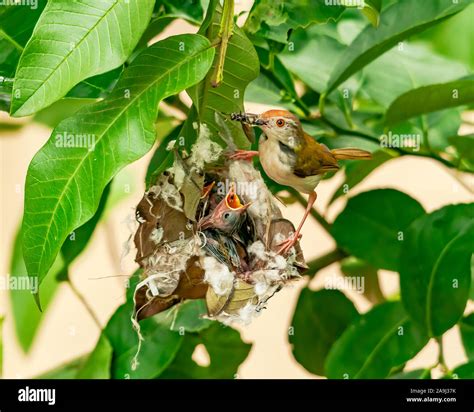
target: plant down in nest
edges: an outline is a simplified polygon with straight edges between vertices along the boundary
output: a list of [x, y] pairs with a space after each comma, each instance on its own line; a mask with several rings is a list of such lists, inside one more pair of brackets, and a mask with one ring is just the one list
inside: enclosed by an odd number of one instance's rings
[[[154, 183], [145, 193], [136, 210], [136, 217], [139, 223], [134, 239], [137, 250], [136, 260], [143, 269], [142, 278], [135, 290], [135, 318], [141, 320], [163, 311], [188, 299], [205, 299], [209, 318], [228, 323], [235, 321], [247, 323], [266, 306], [269, 299], [283, 287], [296, 278], [307, 268], [299, 243], [285, 256], [277, 254], [278, 244], [294, 231], [294, 225], [282, 216], [276, 200], [251, 162], [229, 159], [221, 146], [210, 140], [207, 126], [201, 123], [199, 136], [189, 154], [178, 153], [170, 144], [169, 149], [176, 153], [173, 166], [157, 177]], [[232, 150], [233, 144], [228, 140], [228, 146]]]

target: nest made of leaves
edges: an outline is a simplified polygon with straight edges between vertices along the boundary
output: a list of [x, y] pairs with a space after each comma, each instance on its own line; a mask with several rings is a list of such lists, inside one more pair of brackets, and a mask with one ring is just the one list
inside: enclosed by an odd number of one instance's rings
[[[157, 177], [155, 183], [145, 193], [136, 210], [136, 218], [139, 225], [134, 238], [137, 253], [136, 260], [143, 269], [141, 279], [135, 290], [135, 318], [141, 320], [163, 311], [188, 299], [205, 299], [209, 318], [226, 322], [239, 321], [247, 323], [264, 308], [268, 300], [286, 284], [299, 276], [307, 268], [299, 243], [295, 246], [287, 256], [277, 255], [278, 244], [295, 230], [291, 222], [283, 218], [276, 199], [266, 186], [259, 172], [251, 162], [228, 160], [221, 146], [210, 140], [207, 127], [200, 124], [200, 134], [189, 154], [175, 152], [175, 158], [173, 166]], [[251, 203], [247, 209], [238, 230], [232, 234], [221, 233], [217, 230], [198, 231], [198, 222], [210, 213], [232, 186], [243, 204]], [[204, 195], [204, 188], [212, 187], [211, 191]]]

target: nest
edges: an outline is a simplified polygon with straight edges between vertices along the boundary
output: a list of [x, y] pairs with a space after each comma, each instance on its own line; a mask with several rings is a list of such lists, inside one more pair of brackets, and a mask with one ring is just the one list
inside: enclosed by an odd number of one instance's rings
[[[269, 299], [284, 286], [299, 276], [307, 268], [299, 243], [285, 256], [277, 254], [278, 244], [295, 230], [291, 222], [283, 218], [276, 199], [266, 186], [259, 171], [249, 161], [229, 160], [221, 146], [210, 140], [207, 127], [200, 124], [200, 134], [189, 154], [174, 150], [172, 142], [167, 149], [176, 151], [173, 166], [160, 175], [145, 194], [136, 209], [136, 218], [139, 224], [134, 239], [137, 250], [136, 260], [143, 270], [141, 279], [135, 290], [135, 319], [141, 320], [163, 311], [188, 299], [205, 299], [209, 318], [227, 323], [235, 321], [247, 323], [266, 306]], [[222, 225], [209, 217], [232, 218], [230, 214], [219, 214], [222, 208], [228, 208], [238, 219], [230, 225]]]

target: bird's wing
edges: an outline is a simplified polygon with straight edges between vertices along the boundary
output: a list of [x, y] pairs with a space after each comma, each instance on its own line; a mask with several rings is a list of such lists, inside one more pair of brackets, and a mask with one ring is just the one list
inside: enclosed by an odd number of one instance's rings
[[296, 162], [294, 168], [294, 174], [299, 177], [305, 177], [323, 174], [329, 171], [338, 170], [339, 168], [337, 161], [328, 148], [324, 145], [317, 142], [310, 136], [307, 133], [303, 132], [302, 144], [296, 149]]

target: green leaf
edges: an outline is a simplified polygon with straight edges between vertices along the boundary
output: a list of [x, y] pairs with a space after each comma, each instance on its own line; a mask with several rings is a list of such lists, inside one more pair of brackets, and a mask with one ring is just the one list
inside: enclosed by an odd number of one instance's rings
[[139, 347], [139, 337], [132, 325], [131, 318], [133, 311], [133, 301], [128, 298], [128, 302], [119, 307], [106, 326], [104, 333], [113, 348], [114, 354], [111, 370], [111, 376], [115, 379], [139, 378], [148, 379], [158, 376], [174, 359], [182, 343], [183, 337], [178, 333], [170, 330], [168, 325], [163, 325], [152, 317], [140, 322], [140, 330], [144, 340], [137, 358], [138, 364], [136, 369], [132, 371], [132, 366]]
[[364, 0], [364, 6], [361, 11], [366, 17], [372, 25], [373, 26], [377, 28], [379, 26], [380, 22], [380, 13], [382, 5], [382, 0]]
[[331, 203], [341, 196], [348, 193], [352, 189], [362, 181], [378, 167], [394, 157], [395, 156], [387, 151], [379, 150], [371, 154], [373, 159], [361, 162], [355, 161], [347, 162], [344, 169], [345, 176], [345, 180], [334, 193], [329, 203]]
[[402, 372], [389, 376], [389, 379], [431, 379], [431, 370], [429, 369], [418, 369], [406, 372]]
[[70, 234], [69, 235], [64, 242], [61, 248], [61, 254], [64, 260], [64, 268], [58, 276], [61, 280], [67, 280], [69, 267], [76, 258], [78, 256], [84, 251], [104, 211], [110, 192], [111, 183], [108, 183], [103, 192], [97, 209], [92, 218]]
[[341, 292], [336, 290], [322, 290], [314, 292], [306, 288], [301, 291], [291, 325], [293, 330], [289, 337], [295, 359], [310, 372], [321, 376], [324, 375], [324, 364], [328, 353], [334, 343], [351, 323], [358, 317], [358, 313], [352, 302]]
[[461, 336], [465, 352], [468, 359], [474, 360], [474, 313], [472, 313], [461, 320], [459, 324]]
[[67, 93], [66, 97], [72, 97], [84, 99], [95, 99], [104, 97], [110, 93], [117, 82], [124, 69], [123, 64], [117, 68], [96, 76], [90, 77], [76, 85]]
[[[187, 144], [192, 143], [196, 136], [197, 130], [189, 126], [194, 122], [198, 121], [207, 125], [213, 138], [219, 141], [219, 132], [221, 128], [216, 123], [215, 113], [227, 113], [244, 111], [243, 101], [246, 87], [259, 74], [259, 62], [257, 54], [252, 44], [241, 29], [235, 25], [233, 34], [228, 43], [223, 73], [223, 80], [217, 88], [212, 88], [211, 81], [218, 59], [217, 55], [208, 74], [202, 82], [188, 91], [193, 101], [195, 112], [191, 112], [184, 126], [193, 136], [186, 136]], [[214, 13], [212, 20], [206, 32], [206, 36], [212, 43], [218, 40], [218, 36], [222, 11], [219, 6]], [[236, 144], [240, 147], [248, 146], [248, 140], [239, 124], [235, 122], [227, 122], [228, 126]]]
[[35, 122], [43, 124], [51, 128], [55, 128], [59, 123], [67, 118], [72, 116], [82, 108], [96, 102], [96, 99], [78, 98], [64, 98], [52, 104], [51, 105], [35, 114], [33, 118]]
[[[169, 379], [228, 379], [235, 378], [240, 364], [246, 359], [252, 346], [242, 341], [239, 332], [229, 327], [214, 322], [211, 326], [197, 333], [186, 333], [183, 344], [173, 363], [160, 375], [160, 378]], [[207, 366], [200, 366], [191, 358], [198, 345], [203, 345], [210, 359], [210, 364]]]
[[363, 259], [377, 268], [398, 271], [400, 265], [399, 256], [403, 243], [402, 236], [412, 221], [424, 214], [423, 208], [417, 201], [406, 194], [392, 189], [378, 189], [362, 193], [348, 200], [346, 207], [336, 219], [333, 225], [332, 234], [339, 246], [349, 253]]
[[32, 9], [25, 6], [21, 7], [15, 6], [4, 6], [0, 8], [3, 12], [0, 15], [0, 109], [9, 112], [12, 92], [13, 79], [17, 65], [24, 47], [31, 35], [35, 25], [47, 2], [46, 0], [38, 0], [36, 9]]
[[371, 378], [380, 379], [388, 376], [392, 368], [402, 365], [417, 354], [428, 342], [428, 337], [409, 318], [400, 302], [388, 302], [375, 307], [355, 321], [342, 335], [332, 348], [328, 356], [325, 368], [328, 378], [341, 379], [366, 379]]
[[195, 24], [199, 24], [202, 22], [204, 13], [201, 0], [160, 0], [164, 6], [166, 15], [187, 20], [188, 21]]
[[245, 101], [269, 105], [270, 106], [279, 106], [284, 107], [291, 111], [295, 111], [298, 110], [293, 102], [289, 99], [285, 99], [285, 95], [279, 87], [264, 74], [260, 72], [260, 75], [253, 81], [248, 86], [245, 93]]
[[[388, 109], [399, 96], [418, 88], [439, 83], [446, 83], [460, 79], [469, 73], [467, 68], [463, 64], [448, 59], [435, 53], [423, 44], [404, 43], [390, 50], [365, 67], [363, 71], [364, 79], [364, 91], [374, 100], [384, 108]], [[422, 101], [420, 107], [430, 102]]]
[[312, 23], [326, 23], [330, 20], [336, 20], [344, 10], [344, 7], [336, 5], [327, 5], [326, 0], [302, 0], [290, 2], [281, 0], [256, 0], [253, 5], [248, 18], [245, 24], [245, 29], [250, 33], [256, 34], [262, 37], [282, 43], [286, 43], [289, 31], [301, 27], [305, 28]]
[[471, 79], [463, 79], [447, 83], [424, 86], [407, 92], [401, 95], [392, 102], [386, 113], [386, 124], [394, 124], [419, 115], [453, 107], [474, 103], [474, 78]]
[[450, 377], [457, 379], [474, 379], [474, 361], [472, 361], [465, 364], [459, 366], [454, 369], [450, 375]]
[[473, 135], [457, 136], [448, 137], [448, 141], [455, 147], [459, 154], [459, 157], [470, 161], [474, 163], [474, 133]]
[[189, 332], [199, 332], [209, 327], [214, 322], [203, 318], [203, 316], [207, 315], [207, 308], [204, 299], [199, 299], [197, 300], [189, 300], [179, 305], [176, 316], [172, 323], [171, 330], [180, 332], [184, 331]]
[[439, 336], [456, 324], [463, 314], [468, 297], [471, 280], [471, 267], [472, 243], [474, 236], [474, 204], [448, 205], [432, 213], [420, 217], [414, 221], [406, 231], [400, 257], [400, 283], [402, 300], [407, 311], [414, 320], [432, 337]]
[[83, 365], [86, 359], [85, 357], [80, 357], [75, 359], [46, 372], [36, 377], [36, 379], [75, 379], [78, 372]]
[[312, 89], [319, 92], [323, 92], [326, 88], [331, 72], [345, 49], [344, 45], [334, 38], [326, 34], [322, 34], [320, 26], [314, 26], [307, 29], [295, 31], [291, 36], [291, 41], [279, 55], [282, 62], [291, 72], [295, 74]]
[[[41, 283], [68, 234], [89, 220], [96, 211], [104, 187], [121, 168], [144, 155], [153, 145], [155, 138], [154, 122], [157, 116], [158, 104], [163, 98], [175, 94], [201, 80], [209, 69], [214, 53], [207, 39], [197, 35], [178, 35], [156, 43], [139, 55], [126, 70], [111, 95], [105, 100], [86, 107], [73, 116], [60, 123], [45, 146], [35, 155], [29, 167], [25, 188], [24, 243], [25, 262], [30, 276], [38, 276]], [[59, 147], [70, 135], [75, 141], [86, 136], [94, 145], [83, 147]]]
[[470, 0], [460, 0], [454, 4], [452, 0], [433, 0], [421, 7], [418, 3], [411, 0], [400, 0], [382, 11], [381, 18], [382, 24], [377, 28], [369, 25], [362, 31], [345, 51], [331, 74], [325, 94], [327, 95], [345, 80], [398, 43], [408, 37], [427, 29], [432, 26], [461, 11], [470, 4]]
[[30, 349], [45, 314], [57, 291], [59, 284], [56, 278], [64, 266], [61, 256], [58, 257], [49, 271], [50, 276], [45, 281], [41, 290], [42, 312], [37, 307], [30, 288], [31, 284], [25, 282], [29, 281], [28, 275], [23, 258], [21, 246], [22, 240], [22, 234], [20, 230], [15, 239], [11, 258], [10, 271], [10, 282], [15, 282], [16, 288], [10, 288], [10, 296], [16, 336], [22, 349], [26, 354]]
[[107, 338], [103, 335], [101, 335], [96, 346], [77, 372], [76, 379], [110, 379], [110, 367], [112, 356], [112, 347]]
[[[49, 0], [20, 59], [15, 78], [11, 112], [13, 116], [24, 116], [32, 114], [51, 104], [67, 94], [70, 89], [84, 79], [113, 69], [125, 62], [138, 42], [150, 19], [155, 0], [130, 0], [126, 1], [106, 0], [100, 2], [85, 0], [72, 2], [68, 0]], [[46, 46], [48, 52], [44, 53]]]

